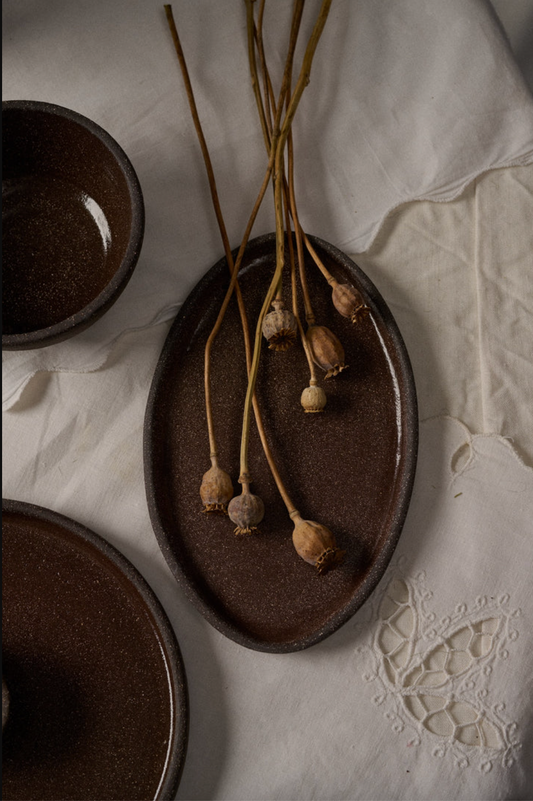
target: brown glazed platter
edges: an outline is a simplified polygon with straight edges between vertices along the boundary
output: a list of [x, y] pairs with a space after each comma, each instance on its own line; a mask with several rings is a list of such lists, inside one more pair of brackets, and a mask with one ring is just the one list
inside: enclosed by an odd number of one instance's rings
[[3, 596], [3, 676], [9, 695], [8, 719], [3, 730], [2, 797], [7, 800], [51, 799], [173, 799], [177, 789], [186, 753], [188, 725], [188, 705], [185, 673], [176, 637], [157, 598], [133, 565], [104, 540], [75, 521], [44, 508], [17, 501], [3, 500], [2, 552]]
[[[416, 392], [406, 348], [390, 311], [373, 283], [346, 255], [321, 239], [309, 237], [325, 266], [342, 283], [349, 283], [359, 290], [371, 311], [364, 321], [355, 325], [334, 310], [328, 285], [310, 258], [306, 268], [317, 323], [330, 327], [343, 343], [349, 369], [321, 383], [328, 395], [325, 413], [305, 414], [299, 399], [309, 380], [308, 366], [300, 345], [280, 354], [263, 347], [256, 389], [270, 446], [287, 489], [303, 518], [317, 521], [333, 531], [339, 547], [347, 552], [344, 564], [322, 577], [296, 554], [291, 541], [292, 526], [267, 465], [254, 425], [250, 442], [251, 491], [262, 497], [267, 511], [257, 533], [236, 538], [230, 518], [203, 514], [199, 492], [202, 475], [210, 466], [204, 402], [203, 377], [204, 345], [216, 318], [229, 278], [225, 258], [206, 274], [185, 302], [171, 329], [157, 365], [147, 405], [144, 441], [145, 481], [152, 524], [162, 550], [176, 578], [191, 601], [214, 627], [241, 645], [260, 651], [282, 653], [305, 649], [332, 634], [359, 609], [380, 580], [395, 549], [408, 509], [416, 466], [418, 431]], [[243, 403], [246, 387], [244, 346], [236, 302], [233, 298], [211, 354], [213, 407], [220, 466], [231, 474], [236, 493]], [[275, 235], [269, 234], [249, 242], [239, 279], [252, 331], [275, 265]]]
[[132, 164], [119, 144], [100, 126], [77, 112], [54, 104], [28, 100], [2, 102], [2, 237], [3, 259], [2, 350], [20, 350], [44, 347], [64, 340], [83, 331], [94, 323], [115, 303], [130, 279], [139, 257], [144, 233], [144, 206], [141, 188]]

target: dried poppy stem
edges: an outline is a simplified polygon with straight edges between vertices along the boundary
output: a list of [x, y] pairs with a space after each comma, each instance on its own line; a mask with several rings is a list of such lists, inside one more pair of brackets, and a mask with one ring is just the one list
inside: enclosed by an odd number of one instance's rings
[[[232, 256], [221, 212], [212, 168], [208, 168], [210, 186], [220, 228], [232, 277], [231, 284], [233, 290], [248, 237], [267, 185], [274, 160], [277, 165], [275, 187], [277, 248], [277, 263], [276, 270], [281, 276], [279, 240], [279, 223], [282, 219], [280, 209], [282, 172], [279, 153], [283, 151], [288, 131], [303, 89], [308, 82], [312, 58], [331, 3], [324, 0], [321, 14], [325, 11], [324, 21], [317, 20], [313, 34], [319, 33], [315, 41], [312, 36], [306, 52], [306, 57], [310, 56], [307, 64], [305, 59], [300, 76], [305, 81], [299, 90], [298, 100], [295, 105], [292, 100], [279, 136], [282, 144], [278, 147], [279, 118], [275, 127], [276, 133], [272, 136], [269, 163], [261, 191], [252, 215], [236, 261], [232, 262]], [[275, 478], [290, 516], [294, 523], [293, 540], [297, 552], [305, 561], [314, 564], [319, 574], [342, 562], [343, 554], [336, 546], [334, 538], [329, 530], [313, 521], [304, 521], [287, 494], [275, 466], [271, 464]], [[242, 528], [240, 521], [235, 533], [250, 533], [263, 515], [263, 502], [249, 492], [250, 476], [241, 471], [241, 481], [243, 485], [243, 492], [239, 499], [241, 503], [239, 509], [243, 516]], [[181, 51], [182, 70], [187, 78], [194, 111], [198, 125], [197, 130], [201, 142], [205, 144], [204, 157], [207, 166], [211, 164], [199, 122], [186, 68], [170, 5], [165, 7], [178, 55]], [[257, 335], [262, 325], [259, 320], [256, 332], [256, 340], [250, 373], [253, 374], [255, 360], [255, 376], [257, 372], [258, 360], [256, 356], [260, 339]], [[249, 380], [246, 400], [249, 420], [250, 397], [255, 408], [254, 381]], [[279, 284], [275, 275], [268, 294], [273, 294]], [[242, 328], [246, 338], [248, 332], [245, 314]], [[229, 303], [230, 291], [225, 298]], [[283, 224], [280, 232], [283, 238]], [[221, 323], [220, 314], [217, 323]], [[279, 110], [283, 107], [280, 101]], [[211, 455], [216, 459], [216, 453]]]
[[[302, 519], [300, 512], [291, 505], [286, 506], [294, 526], [292, 538], [295, 549], [299, 556], [305, 561], [313, 564], [319, 574], [325, 573], [342, 562], [345, 554], [337, 548], [334, 536], [330, 530], [318, 523]], [[289, 216], [288, 188], [284, 182], [286, 225], [288, 236], [289, 254], [291, 269], [291, 280], [293, 299], [293, 312], [297, 320], [304, 345], [307, 354], [309, 349], [299, 320], [296, 296], [296, 273], [294, 255]], [[309, 397], [310, 407], [314, 404], [315, 408], [309, 408], [308, 411], [319, 411], [325, 403], [325, 395], [319, 399]], [[312, 379], [310, 387], [303, 391], [312, 396], [315, 392], [318, 397], [322, 391], [316, 384], [316, 379]], [[279, 193], [280, 174], [279, 170], [276, 173], [277, 180], [276, 189]], [[263, 58], [263, 68], [266, 72], [266, 63]], [[311, 361], [310, 368], [314, 376], [314, 369]]]
[[[294, 155], [291, 130], [287, 142], [289, 165], [289, 181], [284, 180], [284, 193], [286, 206], [290, 207], [295, 225], [295, 234], [297, 245], [300, 278], [308, 327], [307, 332], [304, 336], [301, 326], [300, 331], [311, 373], [309, 386], [302, 392], [301, 403], [307, 413], [322, 412], [327, 402], [326, 393], [318, 384], [313, 366], [314, 362], [326, 372], [326, 378], [336, 375], [346, 368], [344, 361], [344, 350], [338, 338], [326, 327], [316, 325], [307, 284], [302, 241], [303, 232], [298, 219], [294, 188]], [[332, 298], [334, 305], [343, 316], [351, 318], [352, 322], [359, 322], [369, 310], [365, 304], [360, 293], [352, 286], [338, 283], [335, 278], [331, 277], [330, 283], [333, 289]], [[267, 74], [268, 80], [264, 80], [265, 87], [271, 87], [266, 60], [262, 58], [262, 68]], [[289, 75], [286, 98], [287, 106], [290, 101], [290, 88], [291, 76]], [[255, 31], [258, 47], [262, 44], [260, 33]], [[255, 62], [251, 62], [252, 73], [255, 68]], [[260, 96], [256, 95], [257, 103], [261, 102]], [[291, 286], [295, 292], [294, 281]], [[288, 223], [287, 230], [291, 230]]]
[[266, 65], [266, 59], [264, 50], [263, 35], [263, 19], [266, 0], [260, 0], [257, 24], [254, 30], [254, 37], [258, 50], [262, 76], [263, 80], [263, 86], [265, 117], [270, 133], [272, 129], [272, 109], [275, 108], [275, 97]]
[[307, 359], [310, 373], [310, 386], [317, 386], [317, 380], [315, 367], [301, 321], [298, 308], [296, 274], [296, 263], [290, 223], [290, 215], [289, 204], [286, 191], [287, 187], [284, 187], [286, 200], [285, 204], [286, 224], [286, 228], [288, 235], [288, 241], [289, 257], [291, 281], [292, 309], [297, 324], [305, 354]]
[[[305, 263], [303, 257], [303, 249], [301, 243], [301, 229], [297, 216], [294, 189], [294, 162], [292, 132], [288, 133], [288, 166], [289, 180], [285, 183], [284, 190], [286, 197], [286, 204], [290, 206], [292, 216], [295, 223], [295, 231], [297, 242], [299, 267], [307, 321], [311, 324], [315, 319], [312, 309], [305, 274]], [[272, 88], [264, 51], [262, 36], [262, 16], [264, 9], [265, 0], [262, 0], [258, 23], [255, 33], [264, 79], [264, 87], [265, 100], [263, 105], [260, 93], [256, 92], [256, 98], [260, 119], [269, 118], [264, 109], [269, 107], [269, 100], [272, 93]], [[250, 67], [252, 74], [252, 84], [257, 85], [255, 58], [250, 58]], [[289, 77], [286, 98], [287, 105], [290, 101], [291, 91], [290, 89], [291, 74]], [[247, 0], [247, 4], [251, 6], [254, 0]], [[249, 42], [251, 37], [249, 33]]]
[[[210, 359], [212, 346], [220, 328], [228, 305], [234, 290], [237, 297], [244, 337], [247, 367], [249, 370], [251, 363], [251, 350], [249, 330], [243, 299], [237, 280], [238, 273], [249, 237], [259, 209], [270, 180], [274, 160], [273, 156], [269, 161], [263, 182], [250, 217], [237, 257], [234, 262], [218, 196], [215, 177], [206, 141], [204, 136], [184, 55], [173, 15], [171, 5], [165, 5], [165, 11], [181, 69], [192, 117], [201, 147], [208, 178], [211, 195], [228, 265], [231, 275], [231, 281], [214, 326], [206, 343], [204, 359], [204, 386], [207, 424], [212, 468], [215, 472], [215, 480], [227, 486], [226, 473], [221, 478], [218, 457], [211, 402], [210, 379]], [[218, 511], [226, 505], [232, 493], [223, 502], [217, 503], [208, 487], [207, 493], [211, 502], [206, 505]], [[255, 413], [259, 416], [259, 411], [254, 402]], [[262, 424], [258, 423], [262, 431]], [[208, 476], [211, 481], [214, 477]]]
[[[325, 573], [343, 561], [344, 553], [337, 548], [334, 536], [330, 530], [315, 521], [303, 520], [299, 512], [292, 504], [285, 502], [294, 527], [292, 538], [295, 550], [302, 559], [314, 565], [319, 574]], [[307, 356], [309, 349], [299, 319], [296, 298], [296, 274], [289, 215], [288, 188], [283, 174], [283, 188], [286, 201], [285, 206], [291, 268], [291, 279], [294, 313], [298, 323]], [[281, 185], [282, 181], [281, 168], [281, 157], [278, 152], [276, 156], [275, 187], [277, 245], [279, 241], [280, 225]], [[308, 398], [309, 406], [308, 411], [319, 411], [325, 403], [325, 396], [322, 390], [316, 386], [316, 379], [311, 379], [311, 384], [303, 393], [323, 395], [318, 401], [314, 398]], [[263, 52], [261, 57], [263, 71], [265, 78], [265, 87], [271, 87]], [[259, 28], [258, 38], [260, 53], [262, 49], [261, 28]], [[282, 136], [280, 136], [279, 149], [283, 150], [284, 144]], [[262, 312], [264, 313], [268, 307], [268, 293]], [[290, 73], [286, 94], [290, 94]], [[255, 360], [258, 343], [258, 339], [256, 334], [256, 348], [253, 355]], [[281, 95], [278, 111], [285, 100]], [[330, 4], [324, 4], [326, 17]], [[261, 104], [261, 97], [256, 95], [257, 103]], [[275, 285], [275, 275], [270, 286]], [[251, 64], [253, 70], [255, 66], [255, 59]], [[277, 271], [279, 267], [279, 261], [277, 261]], [[262, 2], [261, 12], [264, 6]], [[310, 366], [313, 372], [312, 362]], [[305, 406], [302, 394], [302, 402]]]
[[[253, 4], [254, 0], [245, 0], [247, 16], [247, 27], [248, 55], [250, 66], [252, 87], [259, 113], [261, 127], [267, 151], [270, 152], [272, 126], [267, 122], [267, 118], [263, 104], [261, 100], [261, 91], [259, 83], [255, 56], [254, 35], [255, 24], [254, 26]], [[262, 4], [262, 10], [264, 10], [264, 1]]]
[[[271, 284], [267, 295], [268, 301], [263, 304], [263, 309], [257, 324], [254, 351], [248, 379], [248, 384], [243, 413], [243, 429], [241, 439], [240, 470], [239, 482], [243, 485], [241, 495], [232, 499], [228, 508], [230, 517], [236, 525], [235, 534], [250, 533], [262, 517], [264, 509], [261, 499], [257, 496], [251, 494], [249, 487], [251, 480], [248, 464], [248, 454], [250, 423], [250, 407], [254, 403], [256, 378], [258, 370], [263, 321], [273, 296], [280, 284], [281, 271], [280, 269]], [[269, 165], [278, 158], [279, 141], [285, 126], [280, 130], [283, 102], [293, 61], [299, 22], [297, 25], [296, 9], [302, 5], [303, 0], [296, 0], [288, 51], [279, 102], [271, 134], [263, 127], [266, 142], [270, 141]], [[265, 438], [263, 445], [272, 473], [284, 502], [290, 511], [296, 511], [280, 476]], [[247, 0], [248, 20], [248, 31], [253, 45], [253, 10], [251, 0]], [[255, 89], [259, 90], [256, 71]], [[260, 90], [255, 96], [260, 98]], [[255, 65], [255, 56], [252, 61]]]
[[359, 322], [365, 319], [370, 312], [370, 308], [366, 305], [360, 292], [349, 284], [340, 284], [336, 278], [329, 272], [321, 260], [304, 232], [301, 231], [308, 251], [323, 275], [332, 289], [332, 300], [337, 310], [342, 316], [350, 318], [353, 323]]
[[[340, 342], [333, 332], [324, 326], [316, 325], [315, 316], [312, 307], [307, 283], [302, 242], [302, 237], [305, 236], [298, 219], [294, 188], [294, 158], [292, 138], [289, 133], [288, 147], [289, 159], [289, 190], [291, 213], [294, 221], [301, 283], [308, 328], [305, 337], [313, 361], [326, 372], [326, 378], [334, 376], [346, 369], [344, 358], [344, 350]], [[302, 395], [302, 404], [306, 410], [312, 412], [321, 411], [325, 404], [325, 397], [317, 387], [316, 380], [310, 382], [310, 386]], [[333, 301], [342, 314], [346, 313], [339, 307], [337, 295], [341, 294], [341, 301], [345, 306], [345, 297], [357, 291], [352, 288], [338, 285], [337, 281], [333, 289]]]
[[258, 40], [258, 45], [265, 81], [265, 91], [268, 95], [267, 86], [271, 87], [266, 68], [266, 64], [262, 42], [262, 21], [264, 10], [265, 0], [261, 1], [259, 16], [259, 29], [255, 25], [253, 7], [254, 0], [245, 0], [247, 13], [248, 52], [252, 85], [267, 150], [271, 151], [271, 139], [272, 133], [281, 122], [282, 109], [290, 79], [294, 57], [295, 48], [301, 22], [305, 0], [295, 0], [293, 8], [288, 49], [278, 104], [272, 98], [272, 105], [275, 111], [275, 121], [273, 125], [269, 120], [269, 116], [263, 103], [257, 70], [254, 42]]
[[[275, 164], [274, 168], [275, 184], [274, 200], [276, 220], [276, 269], [262, 307], [257, 324], [252, 361], [244, 407], [242, 436], [241, 441], [241, 476], [248, 476], [248, 454], [251, 401], [254, 393], [260, 358], [263, 320], [272, 300], [281, 276], [284, 264], [283, 187], [283, 174], [282, 165], [283, 153], [292, 122], [304, 90], [310, 79], [312, 61], [329, 12], [332, 0], [323, 0], [316, 22], [307, 45], [299, 77], [286, 112], [278, 141], [272, 140], [271, 152], [275, 152]], [[287, 60], [280, 93], [279, 113], [282, 107], [292, 63], [292, 58]]]
[[[205, 356], [204, 377], [207, 417], [212, 467], [217, 468], [218, 464], [210, 398], [210, 356], [213, 343], [221, 325], [234, 288], [238, 297], [245, 344], [247, 366], [249, 371], [251, 363], [251, 344], [247, 318], [237, 279], [238, 273], [253, 224], [270, 180], [275, 153], [272, 152], [262, 185], [251, 215], [235, 261], [232, 255], [216, 188], [216, 182], [206, 142], [203, 133], [183, 52], [170, 6], [164, 6], [174, 40], [185, 82], [189, 103], [199, 138], [201, 143], [207, 170], [213, 203], [216, 212], [226, 257], [232, 278], [214, 326], [206, 343]], [[287, 505], [292, 509], [294, 508], [284, 487], [268, 443], [258, 403], [254, 393], [253, 406], [259, 435], [266, 458], [273, 476]]]
[[288, 233], [288, 242], [291, 282], [292, 299], [293, 307], [293, 314], [296, 320], [302, 343], [307, 360], [310, 374], [309, 382], [309, 386], [304, 389], [301, 396], [301, 403], [306, 413], [316, 413], [324, 411], [327, 401], [327, 397], [325, 392], [318, 384], [315, 367], [309, 344], [302, 326], [299, 314], [297, 296], [296, 269], [294, 247], [291, 233], [288, 204], [287, 202], [285, 207], [286, 219], [286, 226]]
[[[355, 288], [340, 284], [328, 271], [311, 244], [298, 220], [294, 195], [294, 162], [292, 136], [290, 131], [288, 139], [289, 169], [289, 183], [284, 188], [285, 193], [290, 192], [291, 205], [291, 214], [294, 220], [298, 245], [300, 273], [307, 322], [312, 325], [315, 319], [312, 309], [305, 273], [305, 264], [301, 242], [303, 237], [307, 249], [318, 267], [328, 282], [332, 286], [334, 303], [343, 316], [351, 316], [353, 321], [361, 319], [370, 311]], [[257, 71], [251, 33], [249, 33], [250, 66], [255, 96], [268, 150], [270, 140], [264, 127], [270, 134], [272, 127], [269, 117], [271, 104], [275, 106], [272, 87], [265, 57], [262, 36], [262, 20], [266, 0], [261, 0], [257, 27], [248, 21], [253, 27], [253, 36], [259, 52], [264, 86], [263, 90], [264, 102], [257, 88], [258, 84]], [[290, 87], [287, 92], [287, 103], [290, 98]], [[249, 7], [254, 1], [248, 3]], [[287, 206], [290, 201], [286, 199]]]
[[[260, 522], [264, 509], [261, 499], [250, 493], [249, 486], [251, 481], [247, 458], [250, 415], [250, 398], [254, 409], [259, 434], [264, 452], [272, 474], [284, 503], [290, 512], [296, 510], [282, 480], [267, 440], [255, 394], [255, 380], [257, 375], [258, 359], [255, 368], [255, 376], [251, 385], [251, 377], [254, 372], [254, 359], [249, 370], [249, 379], [244, 416], [247, 422], [246, 435], [246, 459], [242, 458], [243, 448], [241, 439], [241, 461], [239, 482], [243, 485], [241, 496], [233, 499], [229, 511], [230, 517], [236, 524], [235, 534], [248, 533], [256, 528], [255, 521]], [[277, 151], [283, 105], [282, 100], [288, 81], [284, 76], [280, 93], [280, 100], [273, 125], [262, 126], [266, 144], [270, 146], [269, 164], [272, 169]], [[301, 17], [301, 10], [298, 17], [297, 11], [305, 0], [297, 0], [294, 11], [286, 63], [285, 76], [291, 71], [299, 25]], [[253, 8], [247, 0], [249, 35], [253, 30]], [[257, 326], [256, 336], [262, 328], [263, 314]], [[280, 280], [273, 288], [280, 291]], [[256, 81], [254, 91], [259, 88], [255, 71]], [[253, 48], [248, 54], [254, 55]], [[255, 65], [255, 56], [252, 61]], [[259, 91], [256, 97], [261, 96]]]
[[[270, 105], [276, 107], [269, 73], [265, 57], [262, 34], [262, 22], [265, 4], [265, 0], [261, 0], [259, 11], [257, 26], [254, 26], [252, 5], [255, 0], [246, 0], [248, 13], [248, 31], [249, 53], [253, 53], [253, 41], [255, 40], [260, 56], [261, 69], [263, 74], [264, 100], [259, 92], [255, 92], [256, 102], [261, 120], [266, 119], [267, 127], [271, 130], [269, 123], [269, 111]], [[298, 310], [293, 243], [292, 240], [289, 213], [290, 199], [288, 182], [284, 179], [285, 224], [288, 235], [289, 256], [291, 268], [291, 285], [293, 313], [297, 324], [310, 372], [310, 387], [316, 387], [318, 383], [314, 364], [308, 343], [305, 337]], [[250, 69], [252, 76], [252, 86], [258, 86], [257, 68], [255, 58], [250, 56]], [[280, 97], [280, 102], [289, 104], [291, 93], [290, 89], [292, 68], [288, 76], [286, 98]], [[303, 1], [300, 8], [295, 7], [294, 13], [298, 15], [295, 23], [299, 29], [303, 7]], [[292, 136], [289, 130], [288, 140], [289, 158], [291, 160]], [[325, 393], [319, 390], [313, 394], [321, 395], [321, 409], [325, 404]], [[300, 263], [302, 259], [302, 249], [300, 241]], [[294, 210], [296, 208], [293, 197]]]
[[301, 234], [307, 249], [321, 272], [328, 282], [330, 283], [335, 280], [318, 256], [318, 255], [309, 240], [307, 236], [303, 230], [300, 225]]
[[[284, 187], [285, 207], [289, 208], [295, 224], [295, 235], [297, 246], [300, 280], [302, 287], [306, 320], [310, 326], [314, 324], [315, 320], [306, 279], [304, 254], [303, 253], [302, 238], [303, 230], [299, 224], [294, 189], [294, 156], [292, 136], [293, 132], [289, 131], [287, 143], [288, 153], [288, 167], [289, 179], [284, 181]], [[262, 36], [262, 14], [264, 10], [265, 0], [262, 0], [260, 8], [260, 16], [257, 27], [254, 31], [254, 35], [260, 55], [261, 66], [264, 77], [265, 108], [269, 100], [269, 94], [272, 95], [272, 87], [265, 57]], [[310, 370], [310, 387], [317, 387], [316, 373], [312, 356], [307, 339], [304, 334], [298, 312], [296, 300], [296, 283], [292, 279], [293, 303], [293, 313], [297, 321]], [[261, 119], [266, 116], [260, 94], [256, 92], [256, 99]], [[250, 66], [252, 77], [252, 82], [257, 86], [256, 66], [255, 59], [250, 59]], [[291, 94], [290, 87], [291, 76], [289, 76], [286, 98], [287, 105], [289, 103]], [[292, 238], [289, 233], [289, 247], [290, 257], [294, 259], [292, 244]], [[286, 229], [290, 233], [290, 224], [287, 218], [286, 223]], [[321, 409], [325, 404], [325, 400], [321, 397]], [[253, 0], [247, 0], [250, 7]], [[249, 38], [251, 38], [249, 21]], [[314, 396], [320, 394], [313, 391]]]
[[300, 282], [302, 290], [306, 321], [308, 325], [313, 325], [315, 321], [315, 317], [312, 306], [307, 281], [305, 269], [305, 259], [302, 242], [302, 230], [299, 221], [295, 197], [294, 184], [294, 155], [292, 138], [290, 135], [288, 145], [288, 183], [291, 214], [294, 222], [295, 234], [297, 248]]

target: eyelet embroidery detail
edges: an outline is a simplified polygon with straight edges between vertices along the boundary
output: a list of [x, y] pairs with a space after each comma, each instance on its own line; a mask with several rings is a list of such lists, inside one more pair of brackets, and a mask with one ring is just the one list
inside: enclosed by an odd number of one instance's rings
[[382, 709], [395, 734], [407, 734], [407, 747], [414, 747], [438, 738], [432, 753], [438, 759], [450, 754], [458, 768], [464, 769], [474, 760], [482, 773], [488, 773], [497, 759], [504, 768], [510, 768], [515, 762], [514, 754], [522, 745], [516, 740], [517, 724], [505, 720], [505, 703], [492, 701], [488, 684], [497, 660], [510, 658], [509, 646], [519, 638], [517, 620], [520, 616], [520, 609], [509, 609], [510, 596], [506, 594], [498, 598], [477, 597], [470, 609], [466, 604], [458, 604], [452, 613], [437, 620], [437, 615], [426, 607], [434, 595], [425, 588], [425, 575], [422, 571], [411, 581], [400, 570], [406, 558], [400, 557], [393, 572], [394, 576], [382, 591], [369, 602], [365, 617], [371, 623], [371, 644], [357, 648], [370, 663], [363, 675], [364, 681], [378, 684], [372, 702]]

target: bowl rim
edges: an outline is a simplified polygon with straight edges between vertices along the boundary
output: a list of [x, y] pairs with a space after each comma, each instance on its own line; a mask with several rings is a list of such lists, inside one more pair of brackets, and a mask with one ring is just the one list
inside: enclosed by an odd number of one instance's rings
[[145, 218], [145, 209], [142, 191], [138, 177], [129, 158], [123, 149], [112, 136], [97, 123], [76, 111], [53, 103], [33, 100], [2, 100], [2, 113], [13, 109], [32, 112], [36, 111], [67, 119], [79, 125], [100, 140], [114, 157], [125, 179], [130, 199], [132, 215], [130, 239], [120, 266], [101, 292], [88, 304], [72, 315], [53, 325], [27, 332], [14, 334], [2, 334], [2, 350], [21, 350], [42, 347], [60, 342], [86, 329], [98, 320], [118, 298], [130, 279], [139, 257], [144, 236]]

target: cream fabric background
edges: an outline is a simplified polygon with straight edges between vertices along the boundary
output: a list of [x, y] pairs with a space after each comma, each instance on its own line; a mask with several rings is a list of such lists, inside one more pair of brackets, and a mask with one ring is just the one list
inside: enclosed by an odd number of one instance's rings
[[[243, 649], [211, 628], [185, 599], [165, 563], [150, 526], [143, 487], [142, 425], [149, 386], [172, 316], [191, 287], [221, 254], [199, 162], [159, 4], [152, 2], [4, 2], [4, 98], [29, 96], [70, 106], [102, 123], [124, 146], [140, 175], [147, 205], [147, 233], [139, 267], [127, 291], [105, 319], [60, 350], [10, 355], [4, 360], [3, 494], [73, 516], [118, 547], [151, 583], [172, 621], [184, 656], [191, 698], [191, 731], [179, 799], [480, 799], [525, 799], [533, 797], [532, 595], [533, 443], [531, 343], [533, 339], [533, 165], [502, 166], [533, 159], [533, 101], [502, 38], [488, 2], [402, 0], [394, 4], [364, 0], [358, 5], [365, 24], [346, 30], [343, 50], [360, 81], [335, 82], [335, 58], [326, 64], [323, 78], [330, 89], [313, 122], [332, 121], [306, 131], [304, 175], [317, 183], [300, 201], [308, 230], [354, 254], [387, 301], [399, 325], [413, 363], [421, 415], [420, 462], [409, 516], [390, 568], [368, 604], [337, 633], [305, 653], [267, 656]], [[460, 628], [494, 618], [499, 624], [486, 652], [432, 691], [438, 696], [476, 710], [499, 733], [501, 747], [485, 749], [435, 734], [407, 711], [404, 676], [387, 677], [380, 635], [385, 624], [382, 602], [395, 579], [404, 582], [415, 626], [404, 632], [415, 664]], [[250, 200], [248, 178], [262, 159], [253, 115], [241, 117], [246, 98], [225, 102], [241, 65], [236, 58], [214, 74], [208, 65], [223, 62], [227, 25], [234, 25], [241, 4], [200, 2], [191, 18], [182, 2], [184, 36], [222, 183], [235, 202], [227, 204], [230, 233], [236, 241]], [[412, 57], [428, 25], [433, 46], [416, 69]], [[362, 95], [367, 75], [379, 80], [379, 93]], [[354, 7], [346, 0], [335, 7], [339, 18]], [[243, 25], [237, 25], [229, 40], [243, 42]], [[430, 87], [442, 93], [437, 116]], [[346, 136], [353, 146], [353, 161], [346, 163]], [[423, 72], [434, 53], [440, 69]], [[350, 52], [348, 35], [356, 35], [361, 46]], [[266, 216], [257, 232], [272, 229]], [[391, 144], [388, 130], [404, 136]]]
[[[458, 195], [476, 176], [491, 168], [533, 160], [533, 99], [487, 0], [357, 0], [335, 0], [314, 61], [311, 82], [303, 96], [294, 128], [297, 157], [296, 176], [302, 226], [348, 253], [367, 249], [386, 215], [397, 206], [414, 199], [448, 200]], [[3, 13], [3, 98], [44, 100], [67, 106], [93, 119], [113, 135], [132, 160], [143, 189], [147, 210], [146, 233], [140, 260], [130, 284], [109, 314], [75, 340], [35, 352], [4, 354], [3, 408], [15, 402], [28, 379], [38, 370], [92, 370], [104, 363], [111, 345], [122, 332], [170, 319], [195, 283], [222, 253], [200, 154], [162, 6], [158, 0], [55, 0], [44, 5], [28, 0], [4, 0]], [[266, 159], [248, 74], [245, 14], [242, 0], [174, 2], [175, 12], [217, 178], [218, 189], [232, 246], [237, 246], [264, 174]], [[264, 28], [274, 80], [281, 72], [286, 44], [281, 35], [292, 5], [282, 0], [271, 0]], [[263, 205], [253, 234], [269, 233], [274, 227], [272, 204]], [[309, 32], [320, 1], [308, 0], [301, 37]]]
[[533, 225], [533, 171], [530, 166], [490, 172], [474, 181], [457, 201], [441, 205], [428, 203], [410, 204], [388, 218], [370, 249], [353, 257], [385, 295], [399, 325], [414, 367], [422, 417], [446, 413], [456, 416], [477, 432], [497, 432], [511, 438], [518, 451], [533, 465]]

